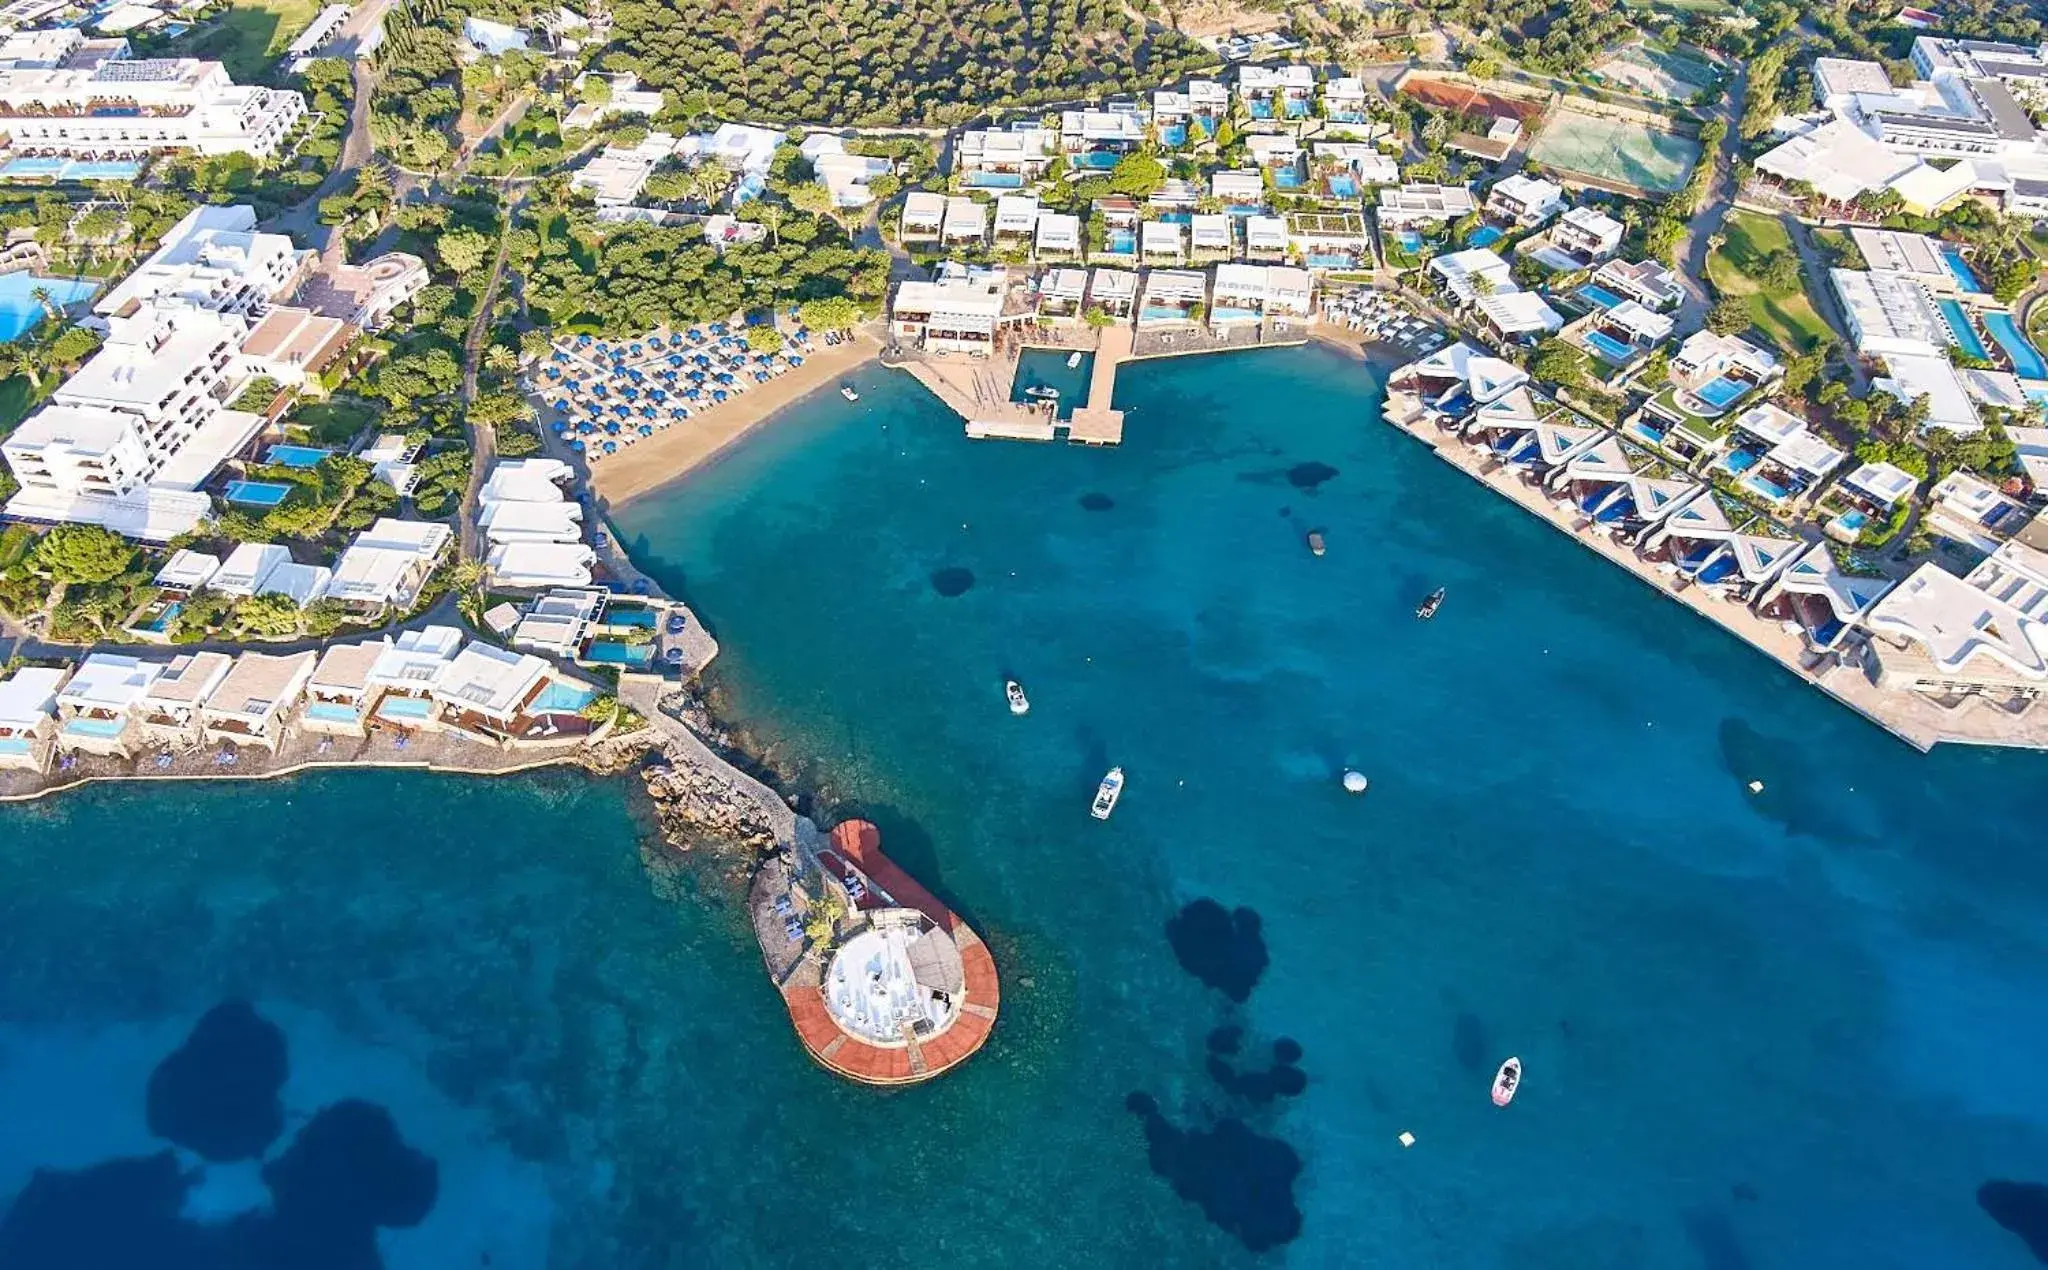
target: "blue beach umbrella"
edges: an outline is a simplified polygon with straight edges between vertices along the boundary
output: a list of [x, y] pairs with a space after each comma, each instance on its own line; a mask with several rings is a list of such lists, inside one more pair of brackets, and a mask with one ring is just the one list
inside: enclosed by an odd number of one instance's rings
[[683, 395], [688, 399], [694, 400], [698, 400], [702, 398], [702, 389], [695, 387], [686, 390]]
[[604, 426], [604, 433], [609, 436], [617, 436], [622, 430], [622, 426], [616, 422], [607, 422]]
[[670, 354], [666, 360], [667, 364], [672, 367], [681, 367], [684, 363], [684, 358], [678, 354]]
[[570, 448], [575, 451], [580, 452], [586, 448], [585, 442], [579, 439], [574, 439], [569, 442]]
[[611, 454], [616, 452], [618, 448], [618, 443], [608, 440], [602, 444], [602, 449], [605, 454]]
[[652, 435], [655, 429], [650, 425], [643, 424], [638, 426], [637, 431], [640, 436], [644, 437]]
[[686, 407], [677, 406], [670, 409], [670, 415], [672, 419], [687, 419], [689, 413]]
[[789, 364], [793, 367], [799, 367], [803, 365], [803, 359], [801, 356], [793, 355], [789, 359]]
[[714, 390], [712, 394], [714, 401], [719, 402], [725, 402], [728, 398], [728, 394], [722, 389], [720, 390]]
[[643, 417], [653, 417], [658, 413], [654, 406], [650, 405], [642, 407], [641, 412]]

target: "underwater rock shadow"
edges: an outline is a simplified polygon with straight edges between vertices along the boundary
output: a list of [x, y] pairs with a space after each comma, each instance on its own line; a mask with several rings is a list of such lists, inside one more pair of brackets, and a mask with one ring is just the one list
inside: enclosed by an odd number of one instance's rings
[[1105, 512], [1113, 509], [1116, 505], [1115, 500], [1108, 494], [1097, 491], [1090, 491], [1079, 496], [1078, 503], [1083, 510], [1090, 512]]
[[1295, 1239], [1303, 1220], [1292, 1190], [1301, 1170], [1301, 1159], [1285, 1142], [1256, 1133], [1241, 1120], [1226, 1117], [1209, 1130], [1184, 1130], [1167, 1121], [1150, 1095], [1135, 1091], [1126, 1098], [1125, 1108], [1142, 1119], [1149, 1164], [1155, 1174], [1167, 1180], [1181, 1199], [1196, 1204], [1211, 1223], [1236, 1237], [1250, 1252], [1262, 1252]]
[[1703, 1270], [1750, 1270], [1754, 1263], [1740, 1245], [1732, 1222], [1726, 1214], [1718, 1212], [1686, 1214], [1682, 1220], [1686, 1235], [1698, 1253]]
[[185, 1041], [154, 1068], [146, 1089], [146, 1122], [151, 1134], [182, 1146], [213, 1163], [260, 1158], [283, 1131], [285, 1113], [279, 1096], [289, 1074], [284, 1034], [244, 1001], [228, 1001], [211, 1009], [197, 1022]]
[[1270, 960], [1262, 938], [1260, 917], [1246, 906], [1231, 911], [1207, 896], [1190, 903], [1166, 923], [1166, 936], [1183, 968], [1208, 986], [1224, 993], [1232, 1001], [1240, 1004], [1247, 1000]]
[[[413, 1226], [424, 1220], [438, 1199], [438, 1164], [404, 1143], [388, 1110], [367, 1102], [347, 1099], [319, 1111], [260, 1172], [271, 1203], [225, 1222], [201, 1224], [181, 1216], [189, 1191], [203, 1179], [204, 1167], [186, 1170], [175, 1153], [112, 1159], [78, 1170], [39, 1169], [0, 1220], [0, 1265], [12, 1270], [128, 1270], [379, 1270], [378, 1230]], [[258, 1157], [282, 1132], [282, 1114], [276, 1099], [289, 1068], [284, 1034], [245, 1002], [229, 1001], [209, 1011], [151, 1076], [146, 1104], [150, 1129], [215, 1162]]]
[[971, 570], [960, 566], [948, 566], [933, 570], [929, 576], [930, 585], [935, 594], [943, 598], [955, 598], [965, 594], [975, 586], [975, 576]]
[[1208, 1038], [1205, 1068], [1212, 1080], [1230, 1096], [1254, 1104], [1269, 1104], [1277, 1098], [1298, 1096], [1307, 1089], [1307, 1077], [1299, 1065], [1304, 1052], [1299, 1043], [1287, 1037], [1278, 1038], [1272, 1045], [1272, 1066], [1264, 1071], [1241, 1071], [1231, 1060], [1241, 1049], [1242, 1028], [1230, 1025], [1214, 1029]]
[[1991, 1179], [1979, 1187], [1976, 1196], [1979, 1207], [1999, 1225], [2022, 1240], [2038, 1262], [2048, 1266], [2048, 1185]]
[[1460, 1011], [1453, 1022], [1452, 1049], [1456, 1063], [1469, 1073], [1477, 1074], [1485, 1072], [1493, 1065], [1489, 1058], [1493, 1050], [1484, 1025], [1477, 1016], [1469, 1011]]
[[1764, 791], [1745, 795], [1753, 812], [1793, 835], [1809, 837], [1828, 844], [1871, 846], [1877, 843], [1868, 830], [1828, 810], [1833, 800], [1822, 792], [1822, 784], [1807, 779], [1818, 771], [1809, 753], [1794, 741], [1765, 734], [1743, 719], [1730, 716], [1721, 721], [1716, 733], [1724, 770], [1743, 786], [1756, 779], [1765, 781]]

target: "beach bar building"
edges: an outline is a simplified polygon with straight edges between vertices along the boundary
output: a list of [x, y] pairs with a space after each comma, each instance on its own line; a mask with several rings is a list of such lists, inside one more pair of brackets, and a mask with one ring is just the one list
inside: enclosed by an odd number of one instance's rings
[[62, 668], [21, 667], [0, 684], [0, 768], [26, 769], [41, 772], [47, 770], [56, 732], [57, 695], [70, 672]]
[[281, 655], [244, 652], [203, 705], [201, 714], [204, 736], [208, 742], [223, 742], [239, 746], [259, 746], [274, 752], [284, 735], [290, 715], [302, 696], [315, 668], [317, 653], [311, 650]]
[[141, 745], [180, 749], [194, 747], [202, 742], [201, 705], [227, 677], [234, 665], [234, 658], [221, 652], [203, 651], [175, 656], [145, 692], [137, 709], [137, 742]]
[[165, 670], [164, 663], [147, 661], [126, 654], [88, 653], [57, 696], [61, 724], [56, 741], [59, 752], [127, 756], [135, 712], [155, 680]]
[[1933, 563], [1925, 563], [1871, 607], [1863, 626], [1872, 633], [1871, 650], [1878, 665], [1880, 686], [1943, 696], [1979, 695], [2032, 700], [2048, 685], [2048, 555], [2017, 540], [2007, 542], [1960, 579]]
[[354, 736], [365, 736], [372, 691], [372, 671], [393, 645], [389, 637], [331, 645], [322, 651], [307, 682], [305, 703], [300, 713], [300, 727], [309, 732]]

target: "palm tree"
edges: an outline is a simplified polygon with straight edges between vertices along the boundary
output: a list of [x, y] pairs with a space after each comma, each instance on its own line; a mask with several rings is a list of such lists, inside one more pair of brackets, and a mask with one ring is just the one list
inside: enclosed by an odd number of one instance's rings
[[782, 205], [760, 201], [756, 205], [758, 222], [768, 229], [775, 245], [779, 247], [779, 230], [786, 217], [786, 212]]
[[53, 293], [45, 286], [37, 286], [30, 292], [30, 298], [41, 307], [45, 314], [53, 319], [61, 318], [61, 311], [54, 299]]
[[19, 340], [0, 346], [0, 363], [9, 375], [18, 374], [27, 375], [33, 391], [40, 391], [42, 367], [39, 356], [27, 343]]

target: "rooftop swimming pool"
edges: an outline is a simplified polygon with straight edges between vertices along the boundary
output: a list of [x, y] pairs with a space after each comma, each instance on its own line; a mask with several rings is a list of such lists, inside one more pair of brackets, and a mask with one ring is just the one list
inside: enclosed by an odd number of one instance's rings
[[1722, 376], [1696, 389], [1693, 394], [1708, 405], [1718, 409], [1724, 409], [1748, 391], [1750, 386], [1745, 382]]
[[89, 279], [46, 278], [24, 272], [0, 275], [0, 341], [12, 341], [30, 329], [46, 315], [46, 309], [34, 294], [39, 289], [48, 291], [51, 301], [61, 308], [90, 299], [98, 291], [99, 282]]
[[1623, 297], [1597, 284], [1588, 283], [1577, 289], [1576, 296], [1604, 309], [1612, 309], [1625, 302]]
[[2019, 330], [2011, 315], [2003, 311], [1992, 311], [1984, 314], [1985, 327], [2004, 351], [2012, 363], [2014, 370], [2022, 379], [2048, 379], [2048, 363]]
[[1943, 298], [1937, 302], [1948, 326], [1954, 334], [1958, 347], [1966, 354], [1982, 360], [1990, 360], [1989, 352], [1975, 331], [1961, 305], [1953, 299]]
[[1626, 362], [1634, 355], [1633, 347], [1599, 330], [1587, 330], [1584, 336], [1586, 342], [1609, 360], [1617, 363]]
[[528, 709], [531, 714], [554, 713], [575, 713], [590, 703], [598, 695], [595, 689], [557, 679], [550, 679]]
[[1940, 252], [1950, 272], [1965, 291], [1975, 293], [1983, 293], [1983, 287], [1961, 253], [1953, 249], [1945, 248]]
[[280, 444], [271, 446], [267, 456], [268, 462], [291, 468], [312, 469], [333, 452], [322, 448], [306, 446]]
[[271, 508], [280, 505], [293, 492], [294, 486], [285, 483], [236, 480], [228, 483], [224, 491], [224, 497], [228, 503], [254, 507]]
[[1465, 240], [1468, 246], [1474, 248], [1487, 248], [1505, 236], [1505, 231], [1497, 227], [1489, 225], [1481, 225], [1473, 230]]

